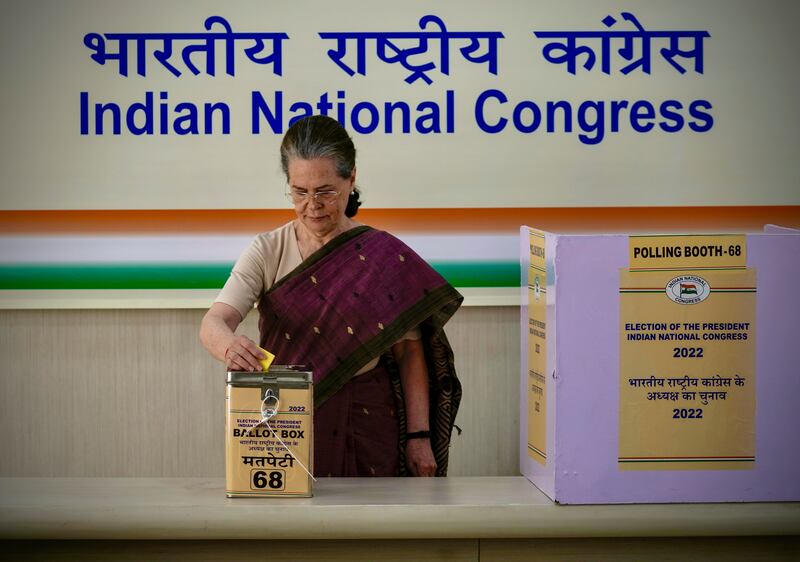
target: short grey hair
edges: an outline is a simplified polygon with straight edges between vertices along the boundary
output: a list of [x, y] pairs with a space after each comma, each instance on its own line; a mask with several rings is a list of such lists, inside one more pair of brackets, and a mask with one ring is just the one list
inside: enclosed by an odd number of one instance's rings
[[329, 158], [334, 161], [337, 174], [342, 178], [349, 178], [352, 174], [355, 164], [356, 151], [352, 140], [346, 130], [333, 118], [320, 115], [315, 115], [298, 120], [287, 130], [280, 147], [282, 169], [288, 180], [288, 169], [289, 161], [293, 158], [300, 158], [306, 160], [318, 158]]
[[[319, 158], [330, 158], [334, 163], [337, 175], [343, 179], [350, 178], [355, 168], [356, 149], [350, 136], [341, 124], [333, 118], [320, 115], [314, 115], [299, 120], [290, 126], [283, 138], [280, 149], [282, 169], [288, 181], [289, 177], [288, 170], [290, 159], [297, 158], [308, 160]], [[361, 205], [360, 198], [360, 191], [355, 187], [349, 195], [345, 215], [349, 217], [354, 217]]]

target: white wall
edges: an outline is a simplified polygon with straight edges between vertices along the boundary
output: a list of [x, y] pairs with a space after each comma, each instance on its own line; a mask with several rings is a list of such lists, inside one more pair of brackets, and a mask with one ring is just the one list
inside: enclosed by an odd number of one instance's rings
[[[735, 0], [645, 0], [626, 6], [591, 1], [422, 1], [379, 3], [360, 0], [290, 2], [273, 0], [210, 2], [13, 0], [6, 2], [0, 29], [1, 108], [4, 122], [0, 160], [0, 209], [63, 209], [284, 208], [277, 154], [280, 133], [251, 133], [251, 93], [256, 90], [271, 100], [281, 90], [287, 106], [296, 101], [315, 102], [327, 91], [332, 101], [344, 90], [348, 111], [361, 100], [373, 103], [433, 101], [443, 108], [447, 90], [454, 92], [454, 132], [430, 135], [375, 132], [355, 135], [359, 153], [359, 180], [374, 208], [799, 204], [798, 120], [795, 25], [800, 15], [800, 6], [795, 2]], [[223, 15], [235, 32], [286, 32], [290, 38], [283, 45], [283, 75], [249, 61], [242, 50], [250, 43], [237, 40], [235, 76], [226, 76], [218, 40], [217, 76], [191, 75], [181, 61], [182, 42], [175, 41], [172, 61], [184, 74], [174, 77], [152, 57], [160, 41], [148, 42], [147, 76], [136, 75], [136, 56], [130, 54], [130, 76], [122, 77], [114, 60], [99, 66], [84, 43], [86, 33], [201, 33], [207, 16]], [[365, 76], [349, 77], [325, 54], [336, 42], [319, 38], [318, 32], [419, 31], [419, 19], [428, 13], [440, 16], [450, 31], [500, 31], [505, 37], [499, 42], [497, 75], [490, 74], [487, 65], [467, 62], [459, 51], [468, 41], [452, 39], [450, 75], [431, 70], [432, 85], [405, 82], [408, 71], [377, 59], [374, 40], [367, 41]], [[602, 19], [611, 14], [619, 20], [613, 30], [633, 31], [618, 12], [629, 8], [647, 31], [705, 30], [711, 34], [704, 44], [704, 74], [695, 73], [692, 60], [682, 60], [689, 72], [678, 74], [659, 52], [669, 41], [652, 39], [652, 73], [620, 74], [622, 38], [611, 41], [611, 74], [580, 69], [573, 75], [542, 57], [545, 40], [534, 37], [533, 31], [603, 31]], [[166, 92], [171, 126], [177, 102], [224, 102], [231, 108], [231, 134], [114, 136], [80, 135], [80, 92], [87, 92], [91, 104], [114, 102], [124, 107], [144, 100], [145, 92]], [[498, 134], [485, 133], [476, 125], [475, 104], [482, 91], [501, 90], [510, 101], [487, 104], [485, 119], [511, 118], [515, 104], [528, 99], [544, 108], [547, 101], [566, 100], [576, 109], [583, 101], [603, 101], [606, 133], [601, 143], [589, 145], [580, 142], [577, 120], [572, 131], [547, 133], [544, 123], [532, 134], [519, 133], [510, 125]], [[628, 110], [623, 110], [618, 133], [609, 132], [612, 100], [646, 100], [658, 108], [666, 100], [679, 100], [686, 122], [678, 133], [665, 133], [654, 119], [655, 129], [645, 133], [633, 131]], [[703, 133], [691, 131], [687, 107], [696, 100], [708, 100], [714, 127]], [[431, 39], [428, 52], [417, 61], [439, 63], [439, 42]], [[600, 54], [599, 39], [584, 42]], [[354, 67], [352, 47], [346, 60]], [[202, 54], [193, 59], [202, 68]]]

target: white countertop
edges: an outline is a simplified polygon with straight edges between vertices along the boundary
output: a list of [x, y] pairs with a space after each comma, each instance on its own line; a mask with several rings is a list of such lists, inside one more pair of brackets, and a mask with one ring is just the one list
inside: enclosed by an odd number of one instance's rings
[[692, 536], [800, 535], [800, 503], [674, 504], [564, 506], [555, 504], [522, 477], [458, 477], [434, 479], [390, 478], [319, 479], [313, 498], [226, 498], [222, 478], [0, 478], [0, 538], [43, 539], [385, 539]]

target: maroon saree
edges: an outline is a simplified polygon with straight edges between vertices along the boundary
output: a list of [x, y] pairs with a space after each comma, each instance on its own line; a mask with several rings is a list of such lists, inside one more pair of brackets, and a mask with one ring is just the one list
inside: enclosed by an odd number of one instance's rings
[[[363, 226], [344, 232], [308, 258], [261, 297], [259, 304], [260, 345], [276, 355], [275, 363], [307, 365], [313, 372], [315, 388], [315, 474], [323, 476], [378, 476], [407, 475], [404, 452], [406, 426], [404, 401], [396, 362], [389, 351], [391, 346], [413, 327], [420, 326], [429, 376], [431, 443], [437, 463], [437, 475], [446, 476], [450, 439], [461, 396], [461, 387], [454, 368], [453, 353], [442, 329], [464, 298], [408, 246], [387, 233]], [[357, 377], [352, 376], [373, 359], [381, 357], [378, 367]]]

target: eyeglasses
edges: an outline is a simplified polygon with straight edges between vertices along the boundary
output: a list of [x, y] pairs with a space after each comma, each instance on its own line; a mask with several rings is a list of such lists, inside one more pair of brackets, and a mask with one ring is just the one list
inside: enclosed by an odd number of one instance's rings
[[286, 193], [287, 198], [295, 204], [300, 204], [312, 199], [317, 202], [327, 205], [333, 203], [339, 195], [341, 193], [336, 190], [322, 190], [314, 192], [313, 194], [303, 190], [291, 188]]

